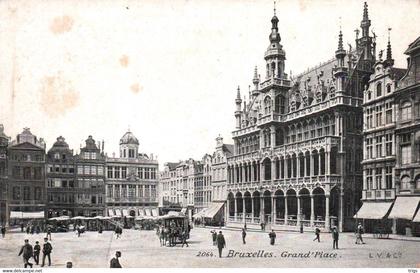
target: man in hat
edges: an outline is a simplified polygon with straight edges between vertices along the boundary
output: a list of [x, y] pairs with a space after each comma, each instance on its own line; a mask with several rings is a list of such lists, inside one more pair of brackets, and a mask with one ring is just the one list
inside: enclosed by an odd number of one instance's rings
[[338, 249], [339, 231], [338, 233], [337, 227], [334, 226], [332, 230], [333, 245], [333, 249]]
[[110, 264], [110, 268], [122, 268], [121, 263], [120, 265], [119, 258], [121, 257], [121, 253], [120, 251], [116, 251], [115, 257], [111, 259]]
[[274, 245], [275, 244], [276, 234], [273, 229], [269, 234], [270, 242], [271, 245]]
[[222, 251], [225, 246], [226, 246], [226, 242], [224, 237], [221, 230], [220, 232], [219, 230], [219, 234], [217, 236], [217, 245], [219, 253], [219, 258], [223, 257], [222, 256]]
[[33, 265], [33, 264], [29, 262], [29, 260], [33, 255], [33, 249], [32, 245], [29, 244], [29, 240], [27, 239], [24, 240], [24, 245], [22, 246], [20, 251], [18, 255], [18, 256], [22, 255], [24, 264], [24, 267], [27, 268], [28, 264], [32, 269]]
[[42, 252], [43, 252], [42, 263], [41, 267], [44, 267], [45, 263], [45, 258], [48, 257], [48, 266], [51, 266], [51, 255], [50, 257], [53, 247], [52, 249], [52, 245], [48, 242], [48, 237], [44, 238], [44, 242]]
[[243, 244], [246, 244], [245, 237], [246, 239], [246, 230], [244, 227], [242, 230], [242, 238]]
[[33, 254], [34, 260], [37, 266], [39, 263], [39, 257], [41, 248], [39, 244], [39, 241], [36, 241], [34, 248], [34, 256]]

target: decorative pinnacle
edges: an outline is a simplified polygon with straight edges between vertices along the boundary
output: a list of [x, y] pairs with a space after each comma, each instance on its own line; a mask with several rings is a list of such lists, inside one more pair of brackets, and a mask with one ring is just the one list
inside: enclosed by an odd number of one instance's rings
[[255, 84], [259, 83], [258, 73], [257, 68], [257, 66], [255, 66], [254, 71], [253, 83]]
[[240, 88], [238, 85], [237, 92], [237, 99], [241, 100], [240, 89]]
[[364, 6], [363, 17], [363, 21], [367, 21], [369, 20], [368, 15], [368, 7], [367, 2], [364, 2]]
[[393, 60], [392, 59], [392, 50], [390, 40], [390, 32], [392, 29], [393, 28], [388, 28], [388, 38], [387, 51], [387, 55], [386, 59], [389, 61]]
[[341, 26], [340, 28], [339, 35], [338, 50], [343, 50], [343, 40], [342, 36], [343, 37], [341, 29]]
[[276, 16], [276, 1], [274, 1], [274, 16]]

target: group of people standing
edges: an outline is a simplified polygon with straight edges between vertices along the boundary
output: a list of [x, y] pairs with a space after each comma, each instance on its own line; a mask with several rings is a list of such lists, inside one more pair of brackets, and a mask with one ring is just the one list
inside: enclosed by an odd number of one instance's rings
[[170, 222], [169, 227], [162, 225], [156, 227], [156, 234], [158, 237], [160, 242], [160, 246], [167, 246], [172, 247], [176, 245], [176, 240], [178, 237], [181, 243], [183, 248], [186, 244], [186, 247], [189, 247], [187, 240], [189, 238], [190, 226], [184, 229], [181, 227], [176, 226], [175, 222], [171, 221], [173, 222]]
[[[30, 244], [28, 239], [24, 239], [24, 244], [21, 248], [19, 253], [18, 256], [22, 255], [23, 259], [24, 267], [27, 268], [27, 266], [33, 267], [33, 263], [30, 262], [30, 259], [33, 258], [36, 265], [39, 265], [39, 258], [41, 250], [41, 247], [38, 241], [35, 242], [35, 247]], [[48, 266], [51, 266], [51, 258], [52, 246], [47, 237], [44, 238], [44, 243], [42, 247], [42, 262], [41, 267], [44, 267], [46, 258], [48, 258]]]

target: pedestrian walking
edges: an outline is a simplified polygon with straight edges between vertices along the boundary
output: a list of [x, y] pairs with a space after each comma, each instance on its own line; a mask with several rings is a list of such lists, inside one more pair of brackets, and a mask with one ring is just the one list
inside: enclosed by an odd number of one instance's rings
[[187, 248], [188, 247], [189, 247], [187, 240], [188, 236], [188, 232], [186, 229], [182, 234], [182, 246], [183, 248], [185, 244]]
[[34, 251], [34, 255], [33, 253], [34, 260], [37, 266], [38, 264], [39, 266], [39, 257], [41, 249], [40, 244], [39, 246], [39, 241], [37, 241], [35, 242]]
[[244, 227], [242, 230], [242, 238], [243, 244], [246, 244], [246, 240], [245, 240], [247, 233], [246, 235], [246, 230]]
[[120, 265], [119, 258], [121, 257], [121, 253], [120, 251], [116, 251], [115, 257], [112, 258], [110, 262], [110, 268], [122, 268], [121, 263]]
[[219, 234], [217, 236], [217, 245], [219, 253], [219, 258], [223, 257], [222, 256], [222, 251], [225, 246], [226, 246], [226, 242], [224, 237], [221, 230], [220, 232], [219, 230]]
[[214, 229], [212, 232], [211, 230], [212, 235], [212, 239], [214, 247], [217, 243], [216, 241], [217, 239], [217, 233]]
[[332, 231], [333, 245], [333, 249], [338, 249], [339, 231], [338, 233], [337, 227], [333, 227]]
[[27, 239], [24, 240], [24, 245], [22, 246], [18, 256], [22, 255], [24, 264], [25, 269], [29, 265], [31, 269], [33, 266], [33, 264], [29, 262], [29, 260], [33, 255], [33, 249], [32, 245], [29, 244], [29, 240]]
[[274, 245], [275, 244], [276, 234], [273, 229], [269, 234], [270, 242], [271, 245]]
[[27, 224], [26, 229], [26, 233], [29, 234], [30, 232], [30, 228], [29, 224]]
[[1, 229], [2, 238], [5, 238], [6, 231], [6, 227], [4, 226], [2, 226]]
[[356, 240], [355, 244], [359, 244], [360, 243], [365, 244], [365, 242], [363, 240], [362, 235], [364, 232], [364, 230], [362, 224], [359, 222], [358, 226], [356, 230]]
[[312, 241], [318, 240], [319, 243], [320, 241], [320, 230], [317, 226], [317, 228], [315, 228], [315, 234], [316, 236], [314, 240]]
[[22, 223], [20, 224], [21, 232], [24, 232], [24, 224]]
[[47, 229], [47, 236], [45, 236], [49, 239], [48, 240], [52, 241], [51, 234], [51, 227], [48, 226]]
[[246, 232], [247, 229], [247, 225], [248, 224], [244, 223], [244, 228]]
[[52, 246], [48, 241], [48, 237], [44, 238], [44, 242], [42, 252], [43, 252], [42, 263], [41, 267], [44, 267], [45, 263], [45, 258], [48, 257], [48, 266], [51, 266], [51, 258]]

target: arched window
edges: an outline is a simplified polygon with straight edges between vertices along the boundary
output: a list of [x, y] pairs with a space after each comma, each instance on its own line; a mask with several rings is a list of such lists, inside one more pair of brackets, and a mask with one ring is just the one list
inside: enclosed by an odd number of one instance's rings
[[376, 96], [378, 97], [382, 95], [382, 86], [381, 82], [379, 82], [376, 87]]
[[401, 180], [401, 185], [400, 190], [409, 190], [410, 188], [410, 182], [411, 182], [409, 177], [408, 176], [404, 176]]
[[371, 91], [367, 91], [367, 99], [370, 100], [371, 100], [371, 94], [372, 92]]
[[267, 114], [271, 113], [271, 99], [268, 95], [264, 100], [264, 107], [265, 111], [264, 109], [265, 114]]
[[391, 93], [391, 84], [387, 84], [386, 89], [387, 94]]
[[403, 121], [407, 120], [411, 120], [411, 102], [407, 101], [408, 102], [404, 102], [401, 107], [401, 120]]
[[275, 112], [282, 114], [286, 113], [285, 112], [285, 98], [281, 95], [279, 95], [275, 97]]

